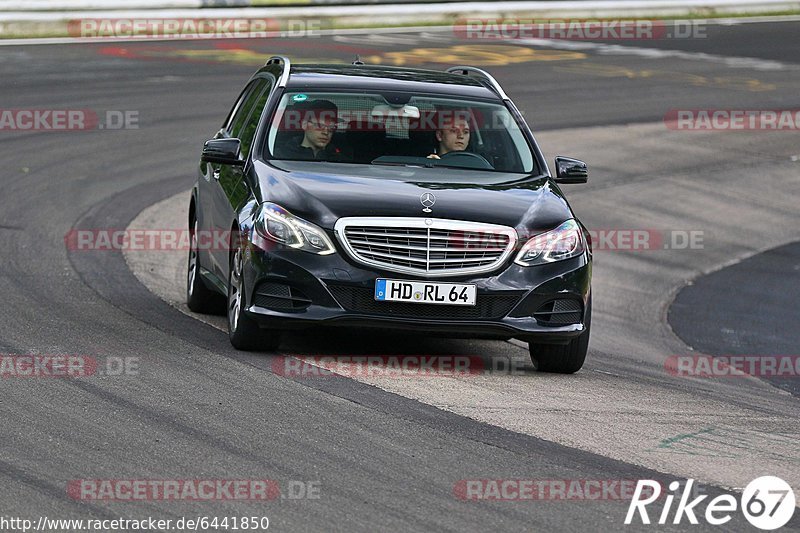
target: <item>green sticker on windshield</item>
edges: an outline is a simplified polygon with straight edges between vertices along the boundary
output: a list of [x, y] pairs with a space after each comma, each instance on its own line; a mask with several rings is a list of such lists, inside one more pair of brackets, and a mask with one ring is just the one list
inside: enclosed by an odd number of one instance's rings
[[298, 102], [302, 102], [308, 99], [307, 95], [303, 94], [298, 94], [292, 97], [293, 101]]

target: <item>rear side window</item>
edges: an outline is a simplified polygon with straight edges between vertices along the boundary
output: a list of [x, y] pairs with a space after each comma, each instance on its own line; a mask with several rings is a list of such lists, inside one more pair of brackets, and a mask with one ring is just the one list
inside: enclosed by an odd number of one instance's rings
[[253, 96], [253, 91], [257, 88], [258, 82], [257, 80], [248, 84], [242, 92], [230, 112], [222, 129], [230, 136], [233, 128], [233, 124], [238, 121], [241, 121], [246, 102]]
[[242, 158], [247, 158], [250, 152], [253, 139], [255, 135], [260, 117], [269, 97], [271, 90], [274, 85], [274, 79], [259, 78], [251, 82], [241, 94], [230, 114], [223, 129], [229, 137], [240, 139]]
[[247, 120], [256, 104], [263, 90], [267, 85], [266, 80], [256, 80], [244, 100], [241, 106], [235, 112], [228, 131], [232, 137], [239, 139], [247, 123]]
[[260, 84], [253, 93], [257, 95], [253, 102], [249, 116], [245, 120], [237, 136], [241, 142], [242, 157], [247, 158], [250, 152], [251, 148], [262, 113], [266, 105], [273, 86], [273, 80], [259, 80]]

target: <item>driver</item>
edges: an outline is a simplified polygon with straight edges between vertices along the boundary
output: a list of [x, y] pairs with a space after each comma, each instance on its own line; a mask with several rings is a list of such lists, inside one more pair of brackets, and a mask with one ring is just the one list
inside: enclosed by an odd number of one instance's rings
[[316, 100], [299, 107], [303, 114], [301, 125], [303, 133], [303, 137], [289, 142], [286, 146], [276, 148], [280, 153], [275, 157], [297, 160], [326, 160], [331, 161], [350, 160], [352, 154], [346, 153], [342, 147], [334, 146], [331, 142], [337, 129], [338, 115], [338, 108], [333, 102], [326, 100]]
[[469, 143], [470, 137], [470, 127], [466, 112], [455, 112], [441, 115], [440, 122], [440, 128], [436, 130], [435, 135], [438, 146], [433, 153], [426, 157], [430, 158], [437, 159], [450, 152], [465, 151]]

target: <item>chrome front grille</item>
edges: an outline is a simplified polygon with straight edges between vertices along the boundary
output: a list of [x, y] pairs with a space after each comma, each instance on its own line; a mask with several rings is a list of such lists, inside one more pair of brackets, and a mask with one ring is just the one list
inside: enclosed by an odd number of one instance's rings
[[490, 224], [439, 219], [404, 218], [350, 217], [340, 219], [335, 226], [337, 236], [349, 255], [355, 260], [366, 265], [390, 271], [429, 277], [461, 275], [492, 271], [505, 262], [515, 247], [517, 236], [513, 228]]

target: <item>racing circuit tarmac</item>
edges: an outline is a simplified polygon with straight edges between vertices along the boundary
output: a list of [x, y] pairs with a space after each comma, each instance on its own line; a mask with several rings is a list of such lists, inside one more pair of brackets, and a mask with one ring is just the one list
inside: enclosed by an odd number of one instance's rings
[[[776, 475], [800, 489], [798, 377], [770, 381], [747, 377], [697, 379], [677, 376], [664, 366], [672, 355], [798, 355], [798, 199], [800, 195], [800, 148], [797, 131], [684, 131], [668, 128], [664, 116], [685, 109], [797, 109], [800, 84], [799, 22], [708, 26], [708, 38], [627, 43], [464, 41], [447, 31], [359, 32], [285, 41], [251, 40], [0, 46], [3, 109], [90, 109], [105, 117], [107, 111], [135, 111], [138, 129], [59, 132], [0, 131], [3, 171], [0, 199], [0, 295], [0, 354], [81, 354], [99, 359], [136, 358], [138, 373], [68, 379], [0, 379], [2, 516], [63, 518], [269, 516], [272, 529], [291, 531], [617, 530], [628, 511], [625, 501], [464, 501], [457, 488], [467, 479], [583, 480], [696, 479], [708, 495], [741, 488], [758, 475]], [[457, 378], [285, 377], [275, 373], [276, 354], [236, 352], [228, 343], [222, 317], [194, 316], [182, 304], [184, 252], [66, 250], [64, 237], [73, 229], [182, 229], [202, 141], [212, 137], [249, 75], [271, 55], [282, 51], [296, 61], [351, 61], [357, 53], [366, 61], [437, 68], [466, 63], [488, 68], [523, 112], [548, 158], [563, 154], [588, 161], [589, 185], [563, 186], [572, 207], [590, 229], [647, 230], [667, 243], [680, 232], [702, 232], [698, 246], [634, 250], [601, 249], [595, 253], [593, 332], [586, 367], [571, 377], [535, 373], [522, 343], [406, 337], [371, 333], [288, 336], [277, 355], [465, 355], [482, 358], [489, 367], [505, 361], [523, 371]], [[320, 498], [258, 502], [214, 501], [85, 501], [67, 492], [68, 482], [85, 479], [271, 479], [283, 487], [298, 481], [320, 482]], [[726, 529], [753, 530], [739, 514]], [[747, 301], [757, 304], [758, 320], [749, 320]], [[789, 528], [800, 529], [797, 512]]]

